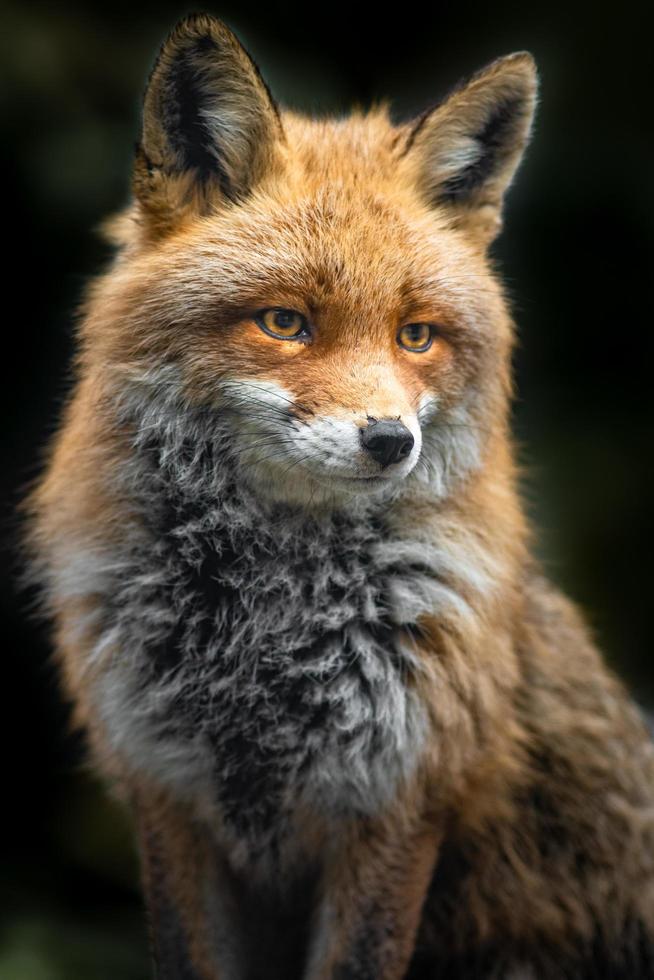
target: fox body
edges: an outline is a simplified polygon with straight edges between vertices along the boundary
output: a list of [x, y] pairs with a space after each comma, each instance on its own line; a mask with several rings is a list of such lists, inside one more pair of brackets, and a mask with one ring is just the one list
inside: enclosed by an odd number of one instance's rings
[[384, 107], [336, 120], [310, 120], [277, 108], [251, 59], [226, 27], [206, 15], [181, 21], [165, 43], [147, 86], [132, 205], [107, 227], [118, 248], [111, 268], [91, 285], [80, 318], [77, 381], [42, 480], [30, 498], [33, 561], [54, 619], [62, 676], [99, 768], [125, 794], [137, 817], [156, 962], [163, 977], [226, 980], [261, 977], [348, 978], [642, 978], [654, 976], [654, 749], [638, 710], [602, 664], [574, 608], [543, 579], [529, 551], [508, 427], [513, 321], [486, 251], [500, 227], [502, 199], [528, 139], [537, 86], [531, 57], [522, 53], [498, 61], [417, 120], [394, 126]]

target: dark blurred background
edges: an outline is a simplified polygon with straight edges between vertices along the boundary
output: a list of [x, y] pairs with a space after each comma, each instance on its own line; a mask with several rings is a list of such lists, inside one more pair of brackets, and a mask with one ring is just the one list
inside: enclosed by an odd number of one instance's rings
[[[654, 218], [651, 45], [643, 4], [511, 1], [418, 4], [408, 0], [385, 14], [347, 4], [225, 2], [208, 10], [226, 19], [250, 49], [280, 102], [309, 112], [344, 112], [353, 103], [388, 96], [402, 117], [416, 112], [445, 93], [455, 81], [501, 54], [525, 48], [534, 52], [542, 72], [542, 101], [534, 143], [509, 201], [506, 231], [495, 252], [510, 285], [522, 340], [516, 359], [518, 397], [515, 412], [529, 506], [540, 533], [540, 550], [552, 577], [582, 604], [612, 664], [644, 705], [654, 705], [654, 670], [648, 631], [652, 591], [652, 391], [648, 350], [653, 323], [651, 293]], [[66, 392], [73, 312], [85, 281], [103, 267], [108, 252], [93, 230], [104, 216], [126, 202], [143, 85], [159, 43], [186, 8], [168, 2], [30, 3], [3, 3], [0, 45], [0, 109], [3, 125], [4, 310], [0, 488], [3, 497], [0, 608], [4, 646], [4, 697], [0, 720], [5, 772], [0, 887], [0, 980], [145, 980], [148, 969], [134, 855], [127, 820], [86, 770], [81, 744], [67, 734], [67, 711], [59, 696], [46, 631], [29, 614], [30, 599], [16, 590], [15, 507], [24, 487], [38, 472], [40, 455]]]

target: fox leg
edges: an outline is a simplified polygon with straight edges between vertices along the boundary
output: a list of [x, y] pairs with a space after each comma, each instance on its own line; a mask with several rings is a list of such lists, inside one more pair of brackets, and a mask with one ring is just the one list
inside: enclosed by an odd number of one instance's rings
[[236, 933], [231, 896], [227, 876], [223, 876], [218, 853], [205, 829], [196, 823], [179, 807], [165, 800], [148, 798], [147, 805], [138, 800], [135, 805], [144, 892], [156, 980], [233, 980], [240, 975], [237, 963]]
[[319, 860], [308, 863], [290, 879], [273, 883], [270, 891], [230, 867], [207, 826], [196, 821], [182, 806], [150, 795], [136, 802], [143, 880], [157, 980], [351, 980], [398, 980], [405, 976], [413, 950], [422, 907], [438, 852], [439, 836], [435, 829], [415, 822], [361, 820], [348, 825], [333, 844], [322, 849]]
[[170, 882], [160, 836], [152, 827], [143, 827], [140, 837], [141, 843], [142, 873], [147, 906], [150, 938], [157, 980], [204, 980], [191, 961], [189, 937], [174, 897], [174, 889]]
[[136, 803], [144, 891], [148, 915], [156, 980], [299, 980], [304, 974], [320, 871], [317, 859], [306, 858], [286, 874], [261, 874], [248, 867], [233, 867], [208, 824], [199, 821], [178, 804], [149, 797]]
[[326, 858], [321, 898], [305, 980], [399, 980], [405, 975], [412, 953], [423, 904], [438, 852], [439, 835], [434, 828], [423, 825], [409, 827], [371, 821], [361, 821], [352, 827], [335, 853]]

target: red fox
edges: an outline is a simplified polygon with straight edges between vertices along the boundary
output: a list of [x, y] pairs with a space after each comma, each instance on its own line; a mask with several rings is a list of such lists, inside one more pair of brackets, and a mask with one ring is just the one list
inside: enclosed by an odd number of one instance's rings
[[578, 614], [538, 571], [519, 494], [509, 423], [513, 322], [487, 250], [500, 228], [503, 199], [528, 141], [538, 86], [532, 57], [524, 52], [499, 59], [418, 119], [394, 125], [385, 105], [337, 119], [312, 119], [278, 108], [254, 64], [229, 28], [206, 14], [180, 22], [164, 44], [147, 85], [130, 207], [106, 225], [117, 251], [109, 269], [91, 284], [81, 310], [76, 382], [44, 474], [29, 501], [33, 564], [52, 616], [62, 676], [97, 767], [134, 808], [156, 965], [167, 980], [437, 980], [543, 980], [654, 977], [654, 746], [639, 710], [603, 665]]

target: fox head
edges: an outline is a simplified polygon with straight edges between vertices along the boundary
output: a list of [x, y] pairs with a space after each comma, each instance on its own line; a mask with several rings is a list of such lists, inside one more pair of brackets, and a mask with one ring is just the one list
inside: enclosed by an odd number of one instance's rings
[[504, 298], [486, 254], [500, 227], [503, 197], [527, 143], [535, 103], [536, 75], [531, 56], [522, 52], [496, 61], [442, 103], [412, 121], [394, 126], [384, 106], [341, 119], [309, 119], [278, 108], [248, 53], [224, 24], [204, 14], [183, 19], [165, 41], [146, 88], [131, 207], [108, 227], [120, 248], [111, 271], [92, 291], [82, 332], [89, 369], [134, 392], [148, 405], [165, 395], [168, 408], [180, 413], [201, 409], [221, 427], [245, 480], [261, 494], [288, 501], [348, 500], [353, 495], [391, 495], [421, 485], [441, 496], [483, 463], [506, 426], [512, 329]]

